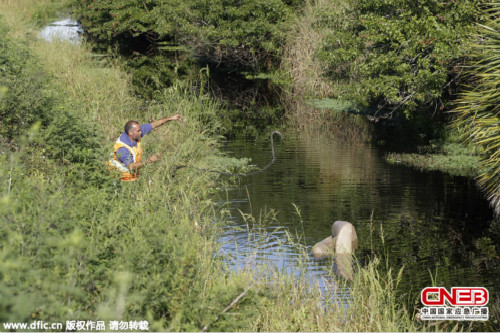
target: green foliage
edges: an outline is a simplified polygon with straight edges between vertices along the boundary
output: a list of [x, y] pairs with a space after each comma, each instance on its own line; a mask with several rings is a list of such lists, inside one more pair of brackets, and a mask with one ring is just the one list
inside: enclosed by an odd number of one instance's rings
[[53, 0], [49, 3], [33, 4], [33, 11], [31, 19], [37, 26], [41, 26], [49, 23], [53, 20], [65, 15], [69, 16], [70, 12], [69, 2], [66, 0]]
[[499, 193], [500, 167], [499, 149], [500, 143], [499, 127], [498, 123], [500, 116], [498, 106], [500, 95], [497, 88], [499, 83], [498, 79], [500, 72], [498, 49], [500, 45], [500, 26], [497, 17], [500, 12], [500, 2], [494, 1], [483, 8], [483, 13], [488, 19], [475, 40], [470, 42], [473, 59], [467, 69], [470, 75], [472, 84], [465, 87], [465, 91], [461, 94], [454, 111], [457, 116], [453, 124], [462, 134], [462, 139], [467, 143], [475, 146], [480, 157], [482, 171], [479, 177], [480, 182], [496, 212], [500, 214], [500, 197]]
[[0, 113], [1, 117], [0, 138], [13, 142], [23, 151], [24, 162], [29, 166], [27, 173], [35, 172], [56, 167], [53, 163], [71, 165], [66, 171], [74, 175], [68, 178], [76, 182], [78, 178], [82, 185], [91, 182], [95, 184], [101, 184], [106, 182], [105, 176], [100, 172], [90, 172], [88, 177], [83, 175], [90, 171], [97, 171], [102, 168], [103, 158], [100, 149], [103, 136], [102, 130], [96, 132], [96, 125], [83, 118], [79, 118], [70, 110], [72, 106], [70, 101], [60, 92], [51, 87], [51, 77], [41, 67], [38, 61], [29, 51], [26, 45], [19, 41], [9, 38], [6, 29], [0, 24], [5, 34], [1, 34], [3, 51], [0, 55], [0, 65], [4, 73], [2, 82], [4, 97], [0, 99]]
[[475, 243], [476, 247], [484, 254], [487, 259], [492, 259], [496, 257], [497, 252], [495, 243], [489, 238], [487, 237], [483, 237], [481, 238], [476, 240]]
[[8, 89], [6, 86], [0, 86], [0, 99], [2, 99], [6, 96]]
[[[246, 162], [217, 156], [217, 142], [213, 137], [219, 125], [214, 119], [218, 106], [209, 100], [197, 97], [178, 87], [156, 92], [155, 101], [147, 110], [147, 118], [156, 119], [166, 116], [164, 111], [179, 108], [186, 122], [183, 128], [174, 128], [168, 134], [159, 132], [160, 142], [145, 141], [146, 153], [151, 149], [162, 152], [163, 158], [153, 169], [144, 168], [140, 182], [117, 184], [106, 175], [104, 161], [109, 155], [112, 143], [104, 144], [104, 132], [99, 124], [89, 119], [94, 113], [81, 113], [81, 101], [62, 96], [67, 88], [60, 86], [41, 69], [37, 77], [51, 102], [44, 122], [37, 121], [19, 132], [12, 132], [12, 139], [16, 144], [16, 152], [11, 152], [3, 146], [0, 163], [0, 220], [0, 318], [2, 322], [63, 321], [73, 318], [127, 320], [149, 320], [151, 330], [198, 330], [206, 324], [246, 287], [246, 281], [223, 273], [222, 261], [213, 257], [216, 247], [212, 240], [219, 228], [213, 221], [214, 212], [211, 198], [218, 184], [215, 174], [201, 173], [192, 168], [177, 171], [178, 178], [173, 178], [172, 166], [183, 164], [212, 164], [214, 168], [230, 169], [244, 166]], [[220, 318], [212, 327], [233, 330], [247, 322], [244, 315], [237, 317]], [[6, 64], [14, 68], [24, 62], [14, 59]], [[20, 91], [17, 86], [11, 85], [5, 96]], [[250, 299], [244, 302], [251, 310], [255, 303]], [[26, 58], [36, 62], [25, 48]], [[143, 113], [135, 112], [133, 117], [145, 117]], [[109, 101], [96, 95], [98, 101]], [[110, 114], [99, 114], [107, 120]]]
[[149, 57], [143, 56], [138, 56], [132, 57], [124, 62], [124, 66], [129, 73], [131, 73], [131, 77], [134, 88], [139, 94], [149, 97], [156, 91], [163, 89], [165, 87], [172, 86], [176, 80], [187, 75], [190, 71], [189, 66], [190, 62], [187, 58], [182, 61], [173, 61], [167, 57], [158, 55]]
[[78, 118], [73, 114], [65, 110], [59, 110], [55, 117], [48, 127], [44, 131], [43, 136], [43, 146], [47, 153], [48, 158], [60, 160], [69, 163], [83, 163], [92, 158], [93, 154], [97, 151], [100, 144], [99, 136], [94, 133], [96, 126], [91, 124], [84, 120]]
[[[84, 0], [75, 3], [76, 12], [86, 30], [93, 39], [110, 44], [125, 42], [131, 38], [142, 36], [146, 37], [144, 47], [149, 49], [158, 48], [167, 52], [177, 52], [187, 46], [198, 56], [207, 56], [224, 63], [224, 59], [216, 58], [221, 56], [233, 63], [256, 66], [258, 61], [279, 54], [279, 46], [282, 35], [280, 30], [289, 12], [289, 5], [280, 0], [262, 1], [207, 0], [203, 3], [196, 1], [181, 1], [177, 0], [161, 1], [152, 0], [140, 2], [130, 0], [115, 2], [104, 0]], [[134, 49], [134, 45], [121, 45], [129, 49]]]
[[[169, 133], [169, 141], [175, 143], [177, 148], [164, 153], [165, 162], [157, 162], [155, 171], [144, 169], [141, 181], [114, 185], [110, 182], [95, 184], [89, 180], [103, 174], [103, 167], [93, 170], [86, 167], [87, 152], [77, 153], [77, 149], [89, 149], [89, 156], [103, 153], [84, 139], [97, 128], [76, 118], [68, 111], [60, 110], [48, 128], [40, 134], [48, 147], [62, 141], [46, 158], [66, 161], [54, 170], [33, 170], [30, 162], [43, 158], [27, 149], [1, 155], [0, 170], [5, 176], [0, 181], [0, 220], [7, 222], [0, 224], [0, 320], [29, 322], [33, 320], [62, 321], [72, 318], [120, 320], [149, 320], [152, 330], [198, 330], [209, 322], [245, 288], [247, 281], [223, 274], [222, 260], [212, 257], [216, 248], [212, 240], [218, 230], [218, 224], [214, 224], [212, 196], [216, 175], [198, 172], [194, 169], [183, 169], [173, 178], [171, 166], [180, 163], [211, 163], [222, 169], [243, 165], [242, 161], [215, 156], [216, 141], [211, 138], [214, 125], [202, 124], [192, 118], [202, 109], [179, 92], [172, 91], [160, 97], [166, 104], [156, 105], [149, 110], [151, 115], [177, 103], [183, 104], [186, 126]], [[234, 330], [247, 322], [245, 311], [241, 316], [221, 318], [211, 327]], [[74, 181], [74, 167], [83, 168], [85, 183]], [[256, 303], [250, 298], [241, 303], [251, 311]], [[79, 136], [69, 142], [66, 133], [70, 131]], [[158, 150], [164, 143], [145, 142]], [[205, 112], [214, 114], [214, 106], [205, 106]], [[211, 279], [216, 274], [220, 279]]]
[[106, 50], [115, 48], [118, 53], [127, 57], [128, 66], [132, 69], [134, 82], [140, 93], [150, 95], [154, 91], [170, 86], [177, 77], [187, 77], [193, 64], [193, 59], [205, 63], [236, 69], [246, 68], [255, 71], [269, 71], [274, 63], [279, 61], [284, 37], [283, 33], [287, 18], [292, 13], [291, 8], [298, 6], [300, 1], [284, 1], [280, 0], [264, 1], [207, 0], [201, 3], [195, 0], [184, 1], [176, 0], [161, 1], [153, 0], [139, 2], [132, 0], [116, 2], [105, 0], [74, 1], [75, 12], [89, 37]]
[[323, 18], [320, 24], [332, 30], [324, 40], [325, 45], [318, 55], [328, 68], [327, 74], [330, 79], [340, 84], [339, 96], [363, 105], [376, 105], [380, 113], [401, 114], [410, 119], [414, 117], [414, 113], [424, 110], [434, 113], [445, 107], [446, 89], [453, 88], [460, 77], [459, 65], [468, 54], [469, 50], [465, 42], [473, 29], [473, 22], [479, 19], [478, 0], [456, 1], [448, 1], [428, 0], [415, 2], [410, 0], [353, 0], [348, 2], [347, 16], [337, 17], [332, 13], [326, 12], [321, 14]]
[[[283, 37], [282, 30], [290, 10], [282, 0], [263, 1], [229, 1], [225, 0], [209, 4], [208, 23], [212, 27], [206, 30], [208, 38], [208, 44], [218, 41], [219, 46], [215, 45], [210, 54], [215, 61], [217, 54], [229, 53], [231, 57], [226, 57], [229, 63], [246, 66], [258, 69], [259, 65], [270, 70], [269, 62], [278, 57], [281, 51], [280, 46]], [[222, 46], [221, 52], [215, 49]]]
[[417, 147], [418, 153], [390, 153], [385, 156], [386, 161], [392, 164], [398, 164], [413, 167], [422, 171], [440, 171], [455, 176], [476, 177], [480, 172], [479, 156], [475, 152], [474, 147], [462, 144], [457, 133], [449, 133], [448, 137], [443, 141], [437, 141], [432, 142], [428, 145]]
[[54, 108], [55, 102], [48, 90], [48, 78], [39, 65], [34, 57], [30, 54], [26, 45], [22, 42], [11, 39], [8, 35], [8, 30], [0, 19], [0, 87], [2, 87], [2, 92], [3, 98], [0, 99], [0, 136], [10, 140], [28, 128], [36, 122], [40, 121], [45, 125], [48, 123], [51, 111]]
[[389, 153], [386, 157], [387, 161], [392, 164], [399, 164], [413, 167], [424, 171], [428, 170], [433, 171], [439, 171], [447, 173], [451, 175], [473, 177], [479, 173], [478, 164], [478, 157], [473, 155], [432, 154], [428, 154], [424, 155], [412, 153], [399, 154], [395, 153]]
[[[277, 107], [267, 98], [271, 85], [262, 80], [280, 62], [287, 21], [301, 1], [263, 0], [256, 1], [210, 0], [201, 3], [194, 0], [185, 1], [173, 0], [164, 1], [152, 0], [140, 2], [130, 0], [117, 2], [101, 0], [74, 1], [75, 12], [88, 36], [100, 50], [121, 55], [126, 69], [130, 72], [136, 93], [150, 99], [167, 87], [175, 86], [179, 80], [190, 82], [198, 81], [200, 64], [208, 65], [216, 71], [225, 71], [235, 73], [244, 71], [253, 81], [238, 78], [238, 87], [245, 86], [245, 93], [225, 88], [225, 83], [221, 88], [217, 86], [217, 79], [210, 78], [210, 90], [223, 108], [217, 116], [223, 123], [224, 134], [230, 134], [240, 130], [249, 136], [255, 136], [258, 131], [283, 117], [283, 108]], [[247, 89], [250, 83], [255, 86], [253, 90]], [[223, 91], [223, 98], [217, 94]], [[227, 77], [220, 81], [227, 82]], [[202, 87], [207, 82], [200, 82]]]

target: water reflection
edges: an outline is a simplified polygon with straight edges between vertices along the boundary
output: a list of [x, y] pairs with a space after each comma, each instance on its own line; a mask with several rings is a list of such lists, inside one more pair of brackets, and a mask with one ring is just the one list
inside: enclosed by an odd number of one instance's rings
[[[276, 145], [277, 161], [267, 172], [241, 179], [241, 186], [228, 192], [234, 225], [241, 229], [228, 229], [222, 239], [224, 253], [238, 253], [233, 259], [234, 268], [264, 261], [290, 273], [296, 272], [297, 258], [303, 252], [310, 252], [312, 246], [329, 235], [332, 223], [337, 220], [350, 221], [358, 231], [359, 245], [356, 254], [361, 262], [373, 255], [388, 256], [390, 267], [397, 271], [404, 264], [405, 272], [402, 288], [415, 294], [431, 283], [430, 274], [437, 277], [439, 285], [450, 286], [480, 285], [494, 290], [498, 289], [500, 272], [497, 258], [488, 258], [479, 245], [482, 239], [491, 236], [488, 229], [494, 216], [471, 179], [447, 176], [436, 172], [425, 173], [398, 166], [391, 166], [384, 161], [384, 151], [371, 145], [338, 142], [321, 133], [313, 135], [287, 132], [283, 141]], [[268, 138], [264, 137], [252, 142], [234, 141], [226, 146], [229, 155], [236, 157], [252, 157], [252, 163], [263, 167], [270, 160], [271, 150]], [[270, 237], [260, 241], [265, 247], [248, 238], [248, 232], [243, 213], [255, 216], [270, 209], [276, 210], [276, 224], [267, 227]], [[331, 269], [331, 261], [314, 261], [311, 256], [305, 263], [312, 280], [322, 280]], [[298, 248], [287, 244], [288, 235], [299, 235], [302, 246]]]
[[39, 34], [40, 38], [41, 38], [50, 42], [55, 41], [53, 40], [65, 41], [76, 44], [81, 44], [81, 36], [83, 32], [83, 28], [74, 20], [70, 18], [54, 22], [48, 25], [41, 30]]

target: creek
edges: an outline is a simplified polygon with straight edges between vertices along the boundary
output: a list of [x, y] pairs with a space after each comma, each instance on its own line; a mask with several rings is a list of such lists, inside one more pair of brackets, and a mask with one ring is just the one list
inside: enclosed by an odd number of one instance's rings
[[[497, 291], [500, 284], [500, 270], [497, 256], [491, 249], [493, 239], [498, 236], [498, 223], [494, 223], [493, 213], [472, 179], [450, 176], [437, 172], [422, 172], [406, 167], [390, 165], [384, 159], [385, 149], [376, 145], [339, 140], [321, 131], [298, 131], [290, 129], [282, 131], [284, 138], [275, 143], [277, 160], [268, 170], [255, 176], [241, 178], [238, 186], [222, 194], [219, 203], [229, 202], [227, 207], [231, 214], [232, 224], [221, 238], [223, 254], [230, 254], [232, 269], [240, 269], [259, 263], [266, 263], [286, 272], [298, 272], [297, 264], [306, 265], [310, 281], [316, 281], [324, 287], [323, 281], [329, 279], [331, 260], [314, 260], [310, 252], [313, 245], [330, 235], [332, 223], [337, 220], [350, 221], [355, 227], [360, 241], [355, 255], [361, 264], [374, 256], [388, 260], [389, 267], [396, 272], [404, 265], [404, 272], [399, 291], [418, 297], [421, 289], [432, 285], [432, 278], [436, 280], [436, 285], [449, 288], [456, 286], [483, 286], [491, 292]], [[265, 166], [271, 159], [271, 148], [268, 134], [254, 140], [236, 139], [228, 142], [224, 148], [231, 157], [250, 157], [252, 165]], [[249, 214], [264, 222], [259, 226], [257, 236], [249, 232]], [[290, 236], [298, 235], [298, 246], [288, 241]], [[308, 257], [305, 263], [299, 259], [305, 250]]]
[[78, 22], [71, 18], [66, 18], [61, 20], [53, 22], [42, 29], [39, 33], [39, 37], [47, 41], [51, 42], [54, 40], [65, 41], [76, 44], [80, 44], [82, 42], [82, 38], [83, 30], [81, 26]]

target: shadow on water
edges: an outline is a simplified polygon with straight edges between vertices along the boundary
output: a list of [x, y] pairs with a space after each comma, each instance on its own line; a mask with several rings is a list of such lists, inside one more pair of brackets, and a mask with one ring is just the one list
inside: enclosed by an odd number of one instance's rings
[[[401, 291], [416, 297], [423, 288], [431, 285], [431, 273], [439, 286], [482, 286], [488, 288], [491, 293], [498, 290], [500, 272], [499, 259], [492, 247], [499, 234], [491, 231], [496, 224], [491, 209], [471, 179], [449, 176], [435, 172], [420, 172], [409, 168], [389, 165], [384, 161], [384, 150], [369, 144], [335, 140], [320, 133], [302, 133], [291, 131], [283, 132], [284, 140], [276, 144], [277, 162], [265, 172], [252, 177], [242, 178], [240, 186], [221, 195], [221, 204], [228, 199], [234, 225], [240, 228], [229, 228], [221, 239], [223, 253], [233, 253], [232, 265], [236, 269], [264, 261], [293, 274], [301, 253], [310, 253], [312, 246], [329, 235], [332, 223], [337, 220], [350, 221], [356, 228], [359, 239], [357, 258], [362, 262], [375, 255], [387, 259], [391, 268], [396, 271], [404, 265], [404, 276], [400, 285]], [[252, 157], [252, 163], [261, 166], [268, 163], [271, 149], [267, 135], [252, 141], [242, 139], [230, 141], [225, 148], [232, 157]], [[306, 264], [311, 280], [322, 281], [332, 264], [329, 260], [315, 260], [310, 256]], [[266, 230], [265, 239], [252, 239], [247, 226], [249, 216], [269, 223], [261, 227]], [[291, 246], [287, 239], [297, 234], [300, 246]]]
[[207, 85], [210, 96], [222, 106], [219, 118], [225, 130], [223, 134], [227, 137], [241, 136], [252, 137], [256, 137], [272, 124], [280, 123], [284, 117], [285, 109], [283, 104], [280, 99], [280, 87], [275, 84], [269, 79], [250, 79], [241, 68], [231, 67], [223, 67], [216, 63], [210, 63], [203, 59], [198, 59], [200, 66], [208, 68], [209, 75]]

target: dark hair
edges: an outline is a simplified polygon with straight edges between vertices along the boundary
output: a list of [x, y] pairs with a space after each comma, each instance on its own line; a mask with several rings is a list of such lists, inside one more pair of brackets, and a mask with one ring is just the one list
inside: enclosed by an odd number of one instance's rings
[[125, 128], [124, 129], [126, 134], [129, 134], [129, 131], [132, 129], [133, 125], [141, 125], [136, 121], [129, 121], [125, 124]]

